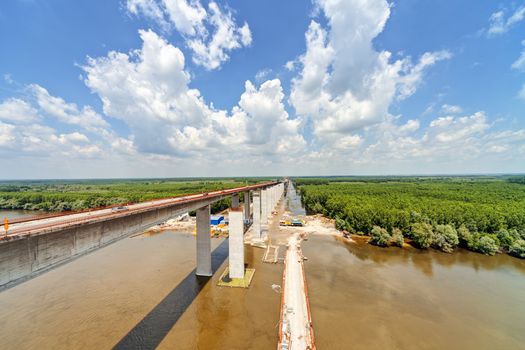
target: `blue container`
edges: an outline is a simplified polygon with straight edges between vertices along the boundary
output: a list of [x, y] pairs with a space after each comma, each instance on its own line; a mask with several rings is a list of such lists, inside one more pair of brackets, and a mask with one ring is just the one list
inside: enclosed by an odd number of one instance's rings
[[217, 225], [224, 221], [224, 216], [211, 216], [210, 219], [210, 224], [213, 225]]

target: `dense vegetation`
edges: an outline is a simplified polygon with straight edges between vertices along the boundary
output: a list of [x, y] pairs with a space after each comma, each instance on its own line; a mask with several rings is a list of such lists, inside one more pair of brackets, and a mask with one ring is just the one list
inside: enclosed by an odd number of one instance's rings
[[[135, 203], [149, 200], [236, 187], [254, 183], [266, 179], [239, 179], [184, 179], [134, 180], [92, 180], [58, 181], [17, 181], [0, 183], [0, 209], [15, 209], [53, 211], [74, 211], [126, 203]], [[224, 200], [215, 203], [212, 207], [212, 211], [216, 212], [229, 207], [229, 200]]]
[[507, 179], [508, 182], [523, 184], [525, 185], [525, 176], [512, 176]]
[[507, 252], [518, 257], [525, 257], [525, 188], [522, 177], [419, 177], [406, 177], [404, 178], [299, 178], [294, 180], [307, 210], [314, 213], [320, 213], [335, 219], [338, 228], [352, 233], [371, 236], [370, 243], [382, 246], [393, 244], [402, 245], [404, 237], [409, 238], [413, 245], [423, 249], [431, 247], [450, 253], [459, 245], [471, 250], [491, 255], [497, 252]]

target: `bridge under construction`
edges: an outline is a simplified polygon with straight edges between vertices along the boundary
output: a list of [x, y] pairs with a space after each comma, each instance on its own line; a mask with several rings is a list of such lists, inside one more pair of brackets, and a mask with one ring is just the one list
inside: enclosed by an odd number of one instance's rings
[[[231, 207], [229, 211], [229, 269], [231, 278], [242, 278], [244, 274], [244, 252], [243, 239], [245, 223], [251, 223], [256, 237], [262, 240], [262, 225], [266, 224], [274, 206], [284, 194], [286, 181], [276, 181], [224, 190], [149, 201], [125, 206], [116, 210], [109, 208], [76, 213], [52, 215], [41, 218], [21, 219], [10, 223], [8, 235], [0, 241], [0, 290], [11, 286], [57, 266], [66, 263], [74, 258], [95, 250], [134, 234], [142, 232], [152, 226], [166, 221], [186, 212], [197, 211], [197, 225], [196, 250], [197, 259], [196, 275], [211, 276], [210, 205], [225, 198], [231, 198]], [[242, 192], [244, 201], [242, 208], [239, 198]]]
[[297, 232], [286, 237], [286, 246], [272, 245], [270, 235], [279, 230], [279, 224], [285, 202], [281, 200], [288, 189], [288, 182], [284, 180], [210, 192], [156, 200], [140, 203], [73, 213], [59, 213], [36, 218], [23, 218], [11, 222], [7, 236], [0, 241], [0, 290], [8, 288], [90, 252], [97, 250], [121, 239], [142, 232], [155, 225], [191, 211], [196, 211], [196, 263], [195, 274], [199, 276], [213, 276], [210, 224], [210, 205], [226, 198], [232, 199], [229, 214], [228, 265], [227, 270], [229, 279], [244, 279], [246, 272], [244, 250], [246, 228], [251, 226], [249, 240], [252, 245], [266, 246], [268, 242], [268, 249], [264, 257], [265, 262], [277, 263], [280, 249], [285, 251], [278, 349], [314, 349], [313, 328], [309, 309], [307, 289], [300, 246], [301, 238]]

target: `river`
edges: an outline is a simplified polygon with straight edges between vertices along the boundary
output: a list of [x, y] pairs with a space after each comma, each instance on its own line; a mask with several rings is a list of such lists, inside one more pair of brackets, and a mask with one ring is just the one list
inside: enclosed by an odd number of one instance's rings
[[365, 244], [353, 244], [334, 237], [322, 237], [314, 236], [303, 244], [303, 252], [309, 259], [305, 266], [317, 345], [319, 349], [525, 349], [525, 261], [505, 255], [490, 257], [462, 250], [451, 254], [432, 251], [403, 250], [399, 248], [381, 248]]
[[[213, 238], [215, 276], [211, 280], [195, 278], [195, 240], [193, 235], [168, 231], [157, 235], [141, 235], [120, 241], [0, 293], [0, 336], [2, 349], [27, 349], [116, 348], [207, 349], [276, 349], [281, 295], [271, 288], [271, 284], [282, 284], [282, 265], [261, 263], [263, 249], [246, 246], [246, 263], [256, 270], [250, 289], [223, 288], [215, 284], [226, 263], [227, 241]], [[329, 236], [312, 236], [303, 245], [303, 253], [309, 258], [305, 265], [317, 349], [525, 349], [525, 261], [503, 255], [489, 257], [461, 250], [452, 254], [412, 249], [382, 248]], [[288, 203], [294, 213], [299, 214], [303, 211], [298, 197], [292, 192]]]
[[8, 210], [0, 209], [0, 217], [2, 221], [2, 223], [4, 218], [8, 218], [9, 220], [23, 218], [28, 217], [32, 217], [46, 215], [46, 212], [37, 211], [23, 210]]
[[0, 349], [110, 349], [118, 344], [117, 348], [204, 349], [271, 349], [276, 348], [281, 296], [271, 288], [272, 284], [280, 284], [282, 279], [282, 265], [261, 263], [263, 249], [246, 247], [246, 263], [257, 270], [248, 290], [217, 286], [217, 281], [226, 264], [227, 240], [212, 239], [215, 274], [212, 279], [198, 278], [194, 275], [195, 261], [195, 239], [193, 235], [166, 231], [155, 235], [142, 235], [125, 239], [66, 264], [0, 293]]

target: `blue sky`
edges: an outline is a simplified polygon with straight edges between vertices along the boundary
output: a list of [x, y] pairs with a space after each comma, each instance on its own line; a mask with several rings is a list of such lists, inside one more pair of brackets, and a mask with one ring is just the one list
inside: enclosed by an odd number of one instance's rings
[[0, 3], [0, 154], [7, 164], [1, 178], [17, 178], [276, 175], [479, 173], [524, 172], [525, 154], [525, 2], [434, 1], [338, 0], [291, 1], [117, 0], [108, 1], [20, 0]]

